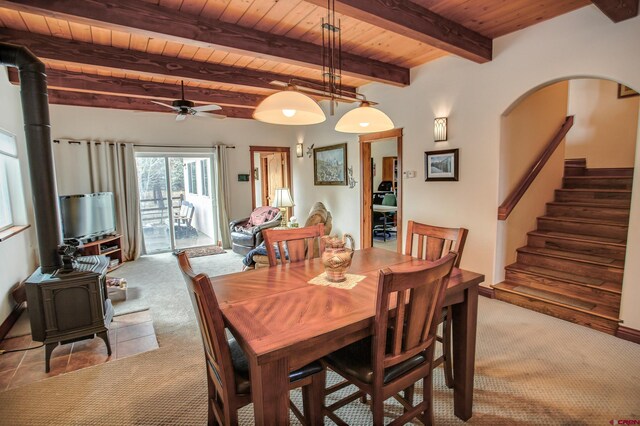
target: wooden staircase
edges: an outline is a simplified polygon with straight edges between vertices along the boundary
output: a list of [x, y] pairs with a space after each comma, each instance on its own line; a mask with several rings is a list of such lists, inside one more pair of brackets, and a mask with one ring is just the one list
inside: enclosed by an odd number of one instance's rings
[[505, 281], [492, 286], [498, 299], [615, 335], [619, 322], [619, 313], [628, 226], [633, 173], [633, 169], [587, 169], [585, 159], [566, 160], [562, 189], [556, 190], [554, 201], [547, 204], [546, 215], [538, 218], [538, 229], [528, 233], [527, 246], [517, 249], [517, 262], [507, 266]]

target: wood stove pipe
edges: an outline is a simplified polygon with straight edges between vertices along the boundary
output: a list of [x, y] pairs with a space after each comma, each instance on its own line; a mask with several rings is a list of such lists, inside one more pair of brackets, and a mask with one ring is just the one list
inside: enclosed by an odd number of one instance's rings
[[60, 226], [60, 219], [50, 132], [50, 125], [47, 88], [47, 83], [44, 64], [25, 47], [0, 42], [0, 65], [10, 66], [18, 68], [20, 77], [21, 97], [32, 192], [32, 198], [34, 207], [41, 271], [49, 274], [62, 267], [62, 261], [57, 252], [58, 247], [62, 242]]

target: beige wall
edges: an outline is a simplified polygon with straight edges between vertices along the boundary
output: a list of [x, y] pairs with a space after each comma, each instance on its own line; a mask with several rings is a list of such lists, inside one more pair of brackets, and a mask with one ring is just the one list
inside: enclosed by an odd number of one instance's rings
[[[321, 125], [309, 126], [292, 129], [295, 135], [294, 147], [296, 141], [304, 144], [305, 155], [299, 158], [292, 156], [293, 190], [292, 196], [295, 202], [294, 214], [300, 222], [304, 223], [313, 204], [319, 201], [323, 202], [332, 215], [332, 234], [339, 235], [350, 232], [359, 245], [359, 199], [360, 195], [359, 191], [360, 187], [358, 139], [355, 135], [339, 133], [333, 130], [337, 121], [348, 109], [343, 105], [338, 105], [336, 116], [330, 116], [323, 101], [322, 106], [327, 116], [327, 121]], [[347, 142], [347, 166], [353, 166], [355, 180], [359, 182], [353, 189], [346, 186], [314, 186], [313, 156], [307, 156], [306, 151], [312, 144], [317, 148]]]
[[[501, 129], [499, 188], [499, 202], [501, 203], [514, 189], [565, 121], [567, 113], [568, 81], [554, 84], [535, 92], [518, 103], [502, 118]], [[536, 229], [536, 217], [544, 215], [546, 203], [554, 199], [554, 190], [561, 187], [564, 161], [564, 142], [557, 149], [536, 179], [514, 209], [508, 219], [498, 223], [498, 232], [494, 281], [500, 281], [504, 275], [504, 267], [516, 261], [516, 249], [526, 245], [527, 232]]]
[[[172, 114], [138, 112], [109, 109], [53, 105], [49, 108], [51, 112], [52, 133], [53, 139], [89, 139], [105, 141], [127, 141], [142, 145], [201, 146], [205, 152], [216, 142], [235, 145], [236, 149], [228, 150], [230, 178], [230, 219], [246, 217], [251, 213], [251, 193], [250, 182], [238, 182], [237, 175], [251, 173], [249, 145], [290, 146], [293, 140], [290, 130], [282, 126], [274, 126], [251, 120], [229, 118], [224, 120], [197, 118], [176, 122]], [[72, 166], [63, 168], [68, 171], [59, 176], [59, 180], [64, 181], [66, 188], [82, 189], [80, 181], [73, 184], [74, 175]], [[183, 149], [184, 152], [193, 153], [199, 150]], [[164, 151], [161, 147], [155, 151]]]
[[[444, 226], [464, 226], [470, 230], [461, 266], [486, 274], [485, 286], [497, 282], [501, 278], [493, 273], [498, 257], [498, 222], [496, 216], [499, 203], [499, 168], [501, 133], [501, 117], [515, 101], [551, 83], [571, 78], [589, 76], [619, 81], [640, 90], [640, 55], [628, 54], [637, 50], [636, 42], [640, 37], [640, 17], [614, 24], [594, 6], [587, 6], [576, 11], [494, 40], [494, 60], [481, 65], [451, 55], [412, 70], [412, 86], [401, 88], [371, 83], [361, 90], [390, 116], [397, 127], [404, 128], [403, 171], [418, 171], [417, 179], [403, 179], [404, 201], [404, 221], [411, 219]], [[360, 182], [353, 190], [346, 187], [314, 187], [310, 160], [305, 157], [294, 162], [296, 208], [307, 212], [313, 200], [330, 202], [335, 226], [359, 236], [359, 200]], [[460, 180], [456, 182], [424, 182], [424, 151], [449, 148], [460, 148]], [[307, 144], [314, 143], [319, 146], [348, 141], [349, 163], [359, 170], [357, 137], [339, 134], [332, 129], [336, 121], [348, 108], [342, 105], [336, 117], [330, 117], [324, 124], [295, 130], [296, 136]], [[633, 302], [640, 299], [640, 270], [628, 261], [625, 276], [621, 314], [626, 326], [640, 329], [640, 314]], [[629, 254], [640, 258], [640, 201], [634, 192], [629, 240]], [[433, 143], [433, 119], [439, 116], [449, 116], [450, 137], [448, 142]], [[636, 155], [636, 166], [640, 165], [640, 158]]]
[[[9, 293], [11, 288], [25, 279], [35, 270], [36, 264], [35, 237], [34, 226], [0, 243], [0, 324], [6, 319], [14, 308], [14, 304], [10, 299]], [[31, 200], [30, 182], [28, 175], [28, 167], [26, 161], [26, 149], [19, 89], [8, 82], [5, 67], [0, 67], [0, 128], [16, 136], [18, 152], [20, 162], [25, 200]], [[31, 202], [27, 202], [28, 208], [27, 221], [33, 226]]]
[[569, 114], [575, 115], [575, 125], [566, 137], [566, 158], [586, 158], [588, 167], [596, 168], [601, 167], [633, 167], [635, 155], [640, 97], [617, 98], [618, 83], [609, 80], [591, 79], [577, 79], [569, 82]]

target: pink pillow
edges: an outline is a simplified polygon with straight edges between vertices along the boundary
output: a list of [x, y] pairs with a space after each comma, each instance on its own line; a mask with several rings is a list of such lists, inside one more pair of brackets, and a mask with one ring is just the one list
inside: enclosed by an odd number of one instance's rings
[[279, 213], [279, 209], [272, 207], [268, 206], [264, 206], [256, 209], [252, 212], [250, 216], [249, 223], [252, 226], [257, 226], [272, 220]]

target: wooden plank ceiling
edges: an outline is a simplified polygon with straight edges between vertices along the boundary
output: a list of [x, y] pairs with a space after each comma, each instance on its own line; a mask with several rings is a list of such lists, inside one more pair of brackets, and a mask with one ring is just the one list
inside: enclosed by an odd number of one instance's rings
[[[248, 118], [259, 101], [279, 88], [270, 84], [272, 80], [288, 81], [293, 78], [316, 83], [321, 81], [321, 20], [327, 13], [325, 0], [0, 0], [0, 41], [25, 45], [45, 62], [48, 69], [51, 103], [157, 111], [165, 110], [149, 101], [153, 99], [164, 101], [180, 98], [180, 81], [184, 80], [186, 98], [199, 104], [216, 103], [223, 107], [221, 113], [231, 117]], [[450, 54], [455, 54], [480, 64], [491, 60], [492, 39], [574, 10], [592, 3], [586, 0], [335, 0], [342, 31], [343, 61], [343, 85], [352, 90], [373, 81], [400, 86], [409, 85], [411, 68]], [[10, 73], [11, 81], [18, 82], [17, 73]]]

